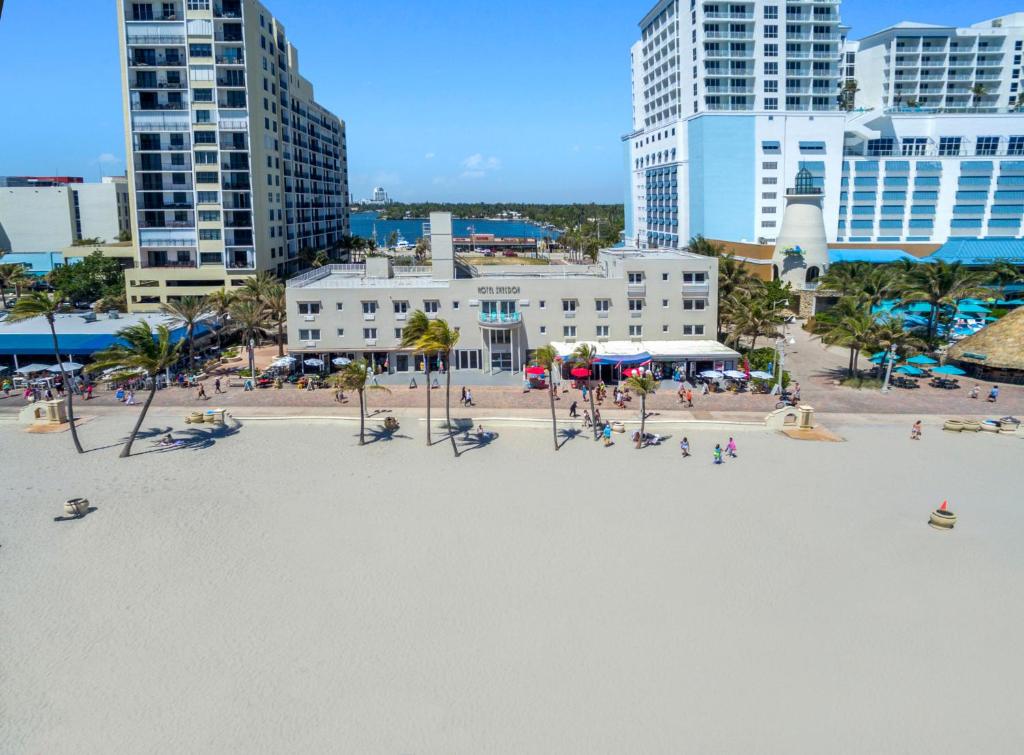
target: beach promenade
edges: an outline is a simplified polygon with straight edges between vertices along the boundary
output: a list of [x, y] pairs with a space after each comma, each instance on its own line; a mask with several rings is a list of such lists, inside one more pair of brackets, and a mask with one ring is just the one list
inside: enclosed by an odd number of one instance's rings
[[[1019, 438], [942, 433], [929, 421], [922, 442], [912, 442], [904, 419], [862, 415], [829, 421], [844, 443], [799, 443], [751, 426], [685, 426], [695, 456], [679, 458], [677, 427], [666, 445], [637, 451], [621, 435], [610, 449], [571, 432], [557, 454], [546, 431], [495, 424], [490, 439], [461, 438], [458, 460], [442, 437], [427, 448], [421, 422], [409, 417], [394, 439], [372, 431], [366, 448], [355, 445], [355, 421], [249, 420], [219, 428], [185, 426], [178, 412], [155, 407], [133, 459], [116, 458], [131, 419], [111, 406], [81, 429], [88, 454], [76, 456], [67, 434], [29, 435], [13, 422], [0, 423], [6, 494], [0, 510], [0, 752], [631, 752], [1013, 752], [1024, 735], [1017, 631], [1023, 620]], [[953, 533], [929, 529], [926, 516], [945, 498], [961, 517]], [[80, 521], [56, 522], [64, 498], [86, 495], [97, 509]], [[710, 450], [733, 435], [740, 457], [713, 466]], [[149, 441], [168, 430], [189, 443], [181, 449], [159, 450]]]

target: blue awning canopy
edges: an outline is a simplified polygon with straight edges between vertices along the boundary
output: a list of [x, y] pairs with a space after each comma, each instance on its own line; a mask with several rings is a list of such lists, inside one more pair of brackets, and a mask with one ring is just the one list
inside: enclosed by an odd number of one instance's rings
[[620, 364], [624, 366], [642, 364], [651, 361], [652, 357], [648, 352], [641, 352], [641, 353], [629, 355], [604, 355], [597, 358], [596, 364], [612, 365], [616, 365]]

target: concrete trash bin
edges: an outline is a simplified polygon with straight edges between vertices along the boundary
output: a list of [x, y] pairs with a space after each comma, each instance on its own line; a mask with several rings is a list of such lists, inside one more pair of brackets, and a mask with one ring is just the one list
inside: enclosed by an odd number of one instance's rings
[[797, 407], [799, 412], [798, 423], [798, 429], [813, 429], [814, 425], [813, 419], [814, 413], [813, 407], [806, 405], [801, 405]]
[[67, 422], [66, 403], [62, 400], [45, 400], [46, 419], [49, 423], [62, 424]]

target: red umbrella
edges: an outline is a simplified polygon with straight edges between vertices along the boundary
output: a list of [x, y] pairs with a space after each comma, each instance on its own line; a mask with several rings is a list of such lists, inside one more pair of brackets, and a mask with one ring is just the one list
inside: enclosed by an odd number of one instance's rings
[[526, 373], [529, 375], [543, 375], [546, 371], [544, 367], [538, 366], [530, 366], [526, 368]]
[[622, 371], [622, 376], [627, 377], [638, 376], [642, 374], [642, 370], [638, 368], [627, 368]]
[[576, 367], [571, 370], [571, 375], [576, 378], [588, 378], [590, 375], [590, 370], [586, 368], [582, 367]]

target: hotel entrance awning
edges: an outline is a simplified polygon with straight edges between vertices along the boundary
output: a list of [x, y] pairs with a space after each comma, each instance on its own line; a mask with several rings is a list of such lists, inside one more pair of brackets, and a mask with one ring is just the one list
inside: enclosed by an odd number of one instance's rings
[[566, 342], [556, 342], [552, 344], [563, 359], [567, 359], [581, 343], [587, 343], [596, 348], [599, 363], [608, 364], [630, 364], [641, 363], [649, 360], [660, 361], [735, 361], [740, 359], [740, 354], [715, 340], [696, 340], [658, 341], [646, 341]]

